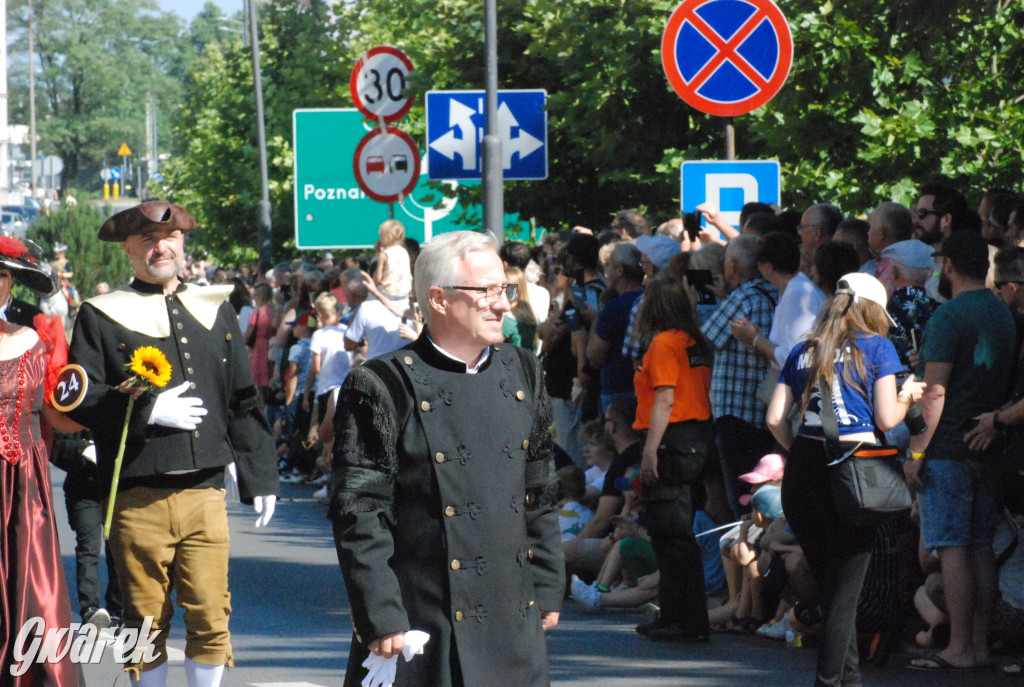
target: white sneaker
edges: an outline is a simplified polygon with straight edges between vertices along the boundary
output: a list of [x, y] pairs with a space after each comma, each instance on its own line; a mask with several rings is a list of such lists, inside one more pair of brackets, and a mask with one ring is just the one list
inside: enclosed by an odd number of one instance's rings
[[591, 613], [595, 613], [599, 611], [601, 607], [600, 599], [601, 593], [596, 587], [596, 585], [586, 585], [578, 576], [572, 575], [570, 590], [572, 598], [582, 605], [584, 612]]
[[779, 621], [774, 621], [759, 628], [755, 633], [759, 636], [772, 639], [782, 640], [786, 639], [787, 632], [794, 630], [786, 617]]
[[103, 629], [109, 627], [111, 623], [111, 618], [108, 611], [102, 607], [94, 610], [83, 619], [83, 623], [93, 625], [99, 629]]

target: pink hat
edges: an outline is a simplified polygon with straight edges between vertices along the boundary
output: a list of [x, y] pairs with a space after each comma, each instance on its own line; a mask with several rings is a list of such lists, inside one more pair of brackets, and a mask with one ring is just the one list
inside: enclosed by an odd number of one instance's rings
[[746, 473], [739, 476], [739, 479], [752, 484], [760, 484], [771, 481], [781, 480], [783, 476], [785, 465], [785, 460], [780, 454], [772, 453], [764, 456], [760, 459], [752, 472]]

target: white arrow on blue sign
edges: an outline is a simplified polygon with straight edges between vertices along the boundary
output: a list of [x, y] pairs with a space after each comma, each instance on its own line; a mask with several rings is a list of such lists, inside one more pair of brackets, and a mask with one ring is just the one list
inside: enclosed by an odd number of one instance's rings
[[[481, 149], [485, 128], [485, 91], [428, 91], [426, 97], [428, 178], [433, 179], [482, 179]], [[500, 90], [498, 94], [498, 132], [502, 142], [503, 176], [507, 180], [545, 179], [547, 175], [547, 151], [546, 90]]]
[[114, 167], [110, 169], [110, 176], [112, 180], [121, 180], [121, 171], [120, 167]]

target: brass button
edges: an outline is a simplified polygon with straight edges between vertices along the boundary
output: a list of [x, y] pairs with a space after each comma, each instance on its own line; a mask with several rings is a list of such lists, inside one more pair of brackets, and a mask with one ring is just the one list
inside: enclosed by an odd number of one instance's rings
[[407, 365], [411, 366], [413, 363], [413, 359], [409, 356], [405, 356], [404, 359], [404, 363]]
[[452, 506], [447, 506], [444, 512], [446, 516], [449, 517], [453, 517], [455, 514], [455, 508]]
[[226, 340], [229, 341], [232, 339], [232, 335], [231, 333], [227, 333], [225, 337]]
[[122, 343], [118, 344], [117, 348], [119, 351], [123, 351], [126, 350], [126, 345], [125, 343]]
[[187, 373], [191, 375], [195, 373], [194, 372], [193, 368], [189, 367], [187, 369]]
[[422, 401], [420, 405], [422, 411], [425, 412], [429, 412], [431, 409], [431, 404], [427, 401]]
[[535, 605], [535, 601], [534, 600], [530, 600], [528, 605], [531, 607]]
[[179, 322], [180, 323], [176, 323], [176, 327], [178, 330], [182, 330], [183, 328], [183, 324]]
[[181, 343], [184, 344], [188, 344], [188, 340], [187, 337], [182, 337], [181, 339]]
[[201, 437], [200, 436], [200, 432], [199, 430], [195, 430], [194, 432], [194, 436], [197, 438]]
[[185, 358], [183, 359], [189, 360], [191, 357], [190, 352], [185, 352], [183, 356]]
[[177, 315], [179, 314], [179, 310], [176, 308], [175, 308], [171, 311], [173, 315]]
[[517, 390], [515, 395], [518, 400], [521, 401], [525, 399], [525, 395], [524, 391], [520, 390]]
[[464, 619], [464, 615], [463, 611], [456, 611], [455, 616], [455, 621], [460, 622]]
[[195, 382], [191, 382], [190, 384], [190, 388], [192, 389], [196, 389], [197, 386]]
[[460, 560], [456, 559], [451, 562], [451, 569], [456, 571], [460, 569], [461, 565]]
[[361, 637], [357, 632], [355, 635], [355, 636], [358, 642], [363, 643], [363, 641]]
[[438, 463], [443, 463], [445, 460], [445, 456], [442, 452], [438, 452], [435, 456], [435, 461]]
[[528, 449], [530, 445], [530, 441], [527, 439], [522, 442], [522, 447], [523, 451]]
[[532, 549], [528, 549], [528, 550], [527, 554], [529, 559], [532, 560], [534, 557], [534, 553]]
[[524, 500], [525, 504], [528, 506], [531, 504], [532, 500], [532, 496], [527, 494]]

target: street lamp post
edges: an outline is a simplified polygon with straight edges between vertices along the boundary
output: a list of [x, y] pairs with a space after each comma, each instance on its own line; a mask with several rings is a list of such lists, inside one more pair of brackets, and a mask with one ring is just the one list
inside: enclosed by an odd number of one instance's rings
[[261, 198], [258, 208], [258, 223], [257, 248], [260, 261], [269, 264], [272, 258], [271, 229], [271, 206], [269, 198], [269, 189], [264, 112], [259, 46], [259, 41], [256, 0], [246, 0], [246, 5], [252, 54], [254, 88], [255, 94], [258, 144], [261, 185]]

